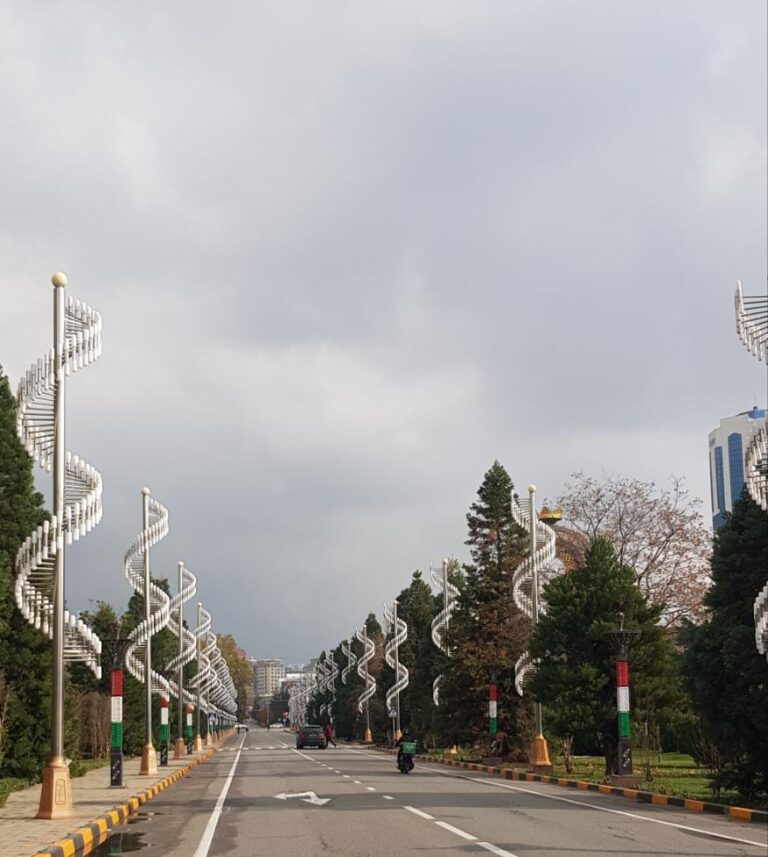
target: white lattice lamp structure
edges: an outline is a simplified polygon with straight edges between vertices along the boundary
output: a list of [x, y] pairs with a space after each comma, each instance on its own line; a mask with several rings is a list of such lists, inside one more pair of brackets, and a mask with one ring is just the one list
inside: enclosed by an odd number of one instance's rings
[[[768, 365], [768, 294], [761, 296], [745, 296], [742, 292], [741, 284], [738, 280], [734, 297], [737, 334], [748, 351], [761, 362]], [[745, 456], [745, 472], [747, 488], [752, 498], [764, 511], [768, 510], [768, 415], [753, 434], [748, 444]], [[768, 657], [768, 580], [756, 597], [753, 607], [755, 626], [755, 641], [758, 651]]]
[[16, 555], [15, 601], [23, 617], [52, 640], [53, 655], [52, 708], [52, 752], [43, 774], [43, 783], [37, 817], [45, 819], [67, 818], [73, 814], [71, 787], [64, 747], [63, 707], [64, 697], [64, 665], [68, 662], [82, 662], [100, 678], [101, 641], [79, 616], [65, 609], [65, 549], [99, 523], [102, 516], [102, 483], [100, 474], [90, 465], [65, 450], [65, 379], [94, 361], [101, 355], [101, 317], [98, 312], [66, 295], [67, 276], [61, 272], [52, 276], [54, 326], [53, 347], [28, 370], [20, 383], [17, 398], [17, 434], [34, 461], [53, 475], [52, 517], [29, 535]]
[[[388, 712], [393, 720], [393, 736], [395, 741], [401, 737], [401, 712], [400, 695], [407, 687], [409, 683], [409, 672], [406, 666], [400, 662], [399, 652], [400, 646], [406, 641], [408, 634], [407, 623], [398, 616], [398, 602], [394, 600], [391, 611], [385, 602], [383, 617], [392, 636], [385, 646], [385, 661], [395, 674], [395, 680], [393, 684], [386, 692], [386, 703]], [[390, 712], [394, 712], [393, 718]]]

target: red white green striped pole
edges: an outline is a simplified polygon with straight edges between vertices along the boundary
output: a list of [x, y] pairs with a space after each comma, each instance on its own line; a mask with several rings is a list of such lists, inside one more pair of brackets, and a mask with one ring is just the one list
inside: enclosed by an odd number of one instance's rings
[[618, 720], [618, 767], [617, 774], [622, 775], [633, 775], [633, 769], [631, 747], [630, 706], [629, 683], [629, 666], [626, 649], [622, 648], [617, 656], [615, 664], [616, 668], [616, 685]]
[[193, 707], [189, 705], [185, 705], [185, 715], [186, 719], [185, 724], [185, 733], [184, 735], [186, 743], [187, 754], [191, 754], [193, 751]]
[[160, 747], [160, 766], [168, 766], [168, 760], [169, 724], [169, 700], [165, 695], [160, 695], [160, 714], [161, 718], [160, 723], [159, 743]]
[[497, 735], [497, 686], [495, 676], [493, 676], [489, 685], [489, 735]]
[[111, 707], [111, 731], [110, 754], [110, 787], [123, 787], [123, 781], [122, 775], [123, 769], [123, 676], [121, 666], [112, 667], [110, 679]]

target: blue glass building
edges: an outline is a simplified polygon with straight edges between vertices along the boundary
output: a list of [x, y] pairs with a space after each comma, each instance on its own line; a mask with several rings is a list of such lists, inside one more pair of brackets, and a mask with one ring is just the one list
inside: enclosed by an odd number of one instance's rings
[[731, 511], [735, 502], [740, 496], [745, 483], [744, 457], [751, 437], [765, 418], [766, 411], [755, 406], [751, 410], [721, 420], [719, 426], [709, 434], [709, 450], [711, 493], [713, 513], [713, 528], [718, 528], [725, 519], [725, 513]]

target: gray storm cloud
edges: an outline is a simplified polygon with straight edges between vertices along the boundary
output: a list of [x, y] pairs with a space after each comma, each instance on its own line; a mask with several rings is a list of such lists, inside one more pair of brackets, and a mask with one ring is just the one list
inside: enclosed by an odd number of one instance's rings
[[13, 382], [50, 343], [50, 273], [66, 269], [73, 293], [103, 312], [104, 358], [69, 384], [69, 446], [103, 471], [105, 521], [69, 558], [68, 595], [75, 608], [99, 598], [126, 603], [121, 554], [139, 526], [139, 489], [147, 483], [171, 511], [171, 534], [155, 552], [155, 574], [171, 574], [180, 556], [194, 570], [217, 629], [232, 632], [251, 654], [303, 659], [336, 642], [406, 583], [412, 571], [451, 553], [464, 558], [464, 515], [486, 468], [499, 457], [519, 487], [535, 480], [543, 495], [555, 496], [572, 471], [619, 472], [664, 483], [671, 472], [685, 476], [708, 510], [707, 433], [721, 417], [764, 402], [764, 374], [747, 358], [734, 333], [731, 296], [737, 276], [753, 294], [766, 282], [766, 11], [760, 3], [581, 2], [322, 4], [4, 4], [0, 29], [0, 174], [2, 178], [0, 360]]

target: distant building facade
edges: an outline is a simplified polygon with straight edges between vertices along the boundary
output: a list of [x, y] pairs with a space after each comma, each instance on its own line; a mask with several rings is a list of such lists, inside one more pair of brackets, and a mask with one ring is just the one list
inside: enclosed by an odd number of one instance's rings
[[726, 512], [732, 511], [734, 503], [741, 495], [745, 482], [745, 454], [751, 437], [759, 428], [767, 412], [754, 406], [751, 410], [720, 420], [720, 426], [709, 433], [709, 456], [711, 493], [713, 516], [713, 526], [716, 530], [724, 522]]
[[279, 659], [256, 659], [254, 663], [255, 691], [256, 698], [271, 697], [279, 687], [285, 677], [285, 665], [283, 661]]

